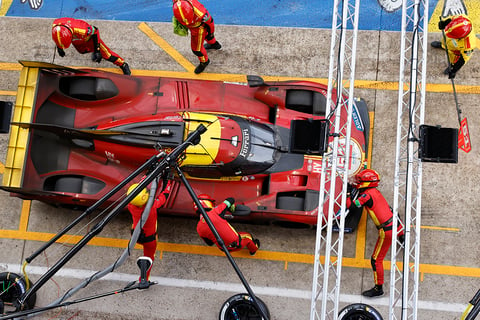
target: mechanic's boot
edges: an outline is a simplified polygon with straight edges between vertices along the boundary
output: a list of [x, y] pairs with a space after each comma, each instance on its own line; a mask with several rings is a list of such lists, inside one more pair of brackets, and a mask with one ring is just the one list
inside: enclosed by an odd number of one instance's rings
[[142, 256], [137, 259], [137, 266], [139, 267], [140, 271], [139, 283], [138, 288], [140, 289], [144, 289], [150, 287], [150, 283], [148, 279], [150, 270], [151, 270], [153, 263], [152, 259], [148, 257], [144, 256]]
[[218, 50], [222, 48], [221, 44], [217, 41], [213, 44], [205, 43], [204, 46], [205, 49], [208, 50]]
[[431, 47], [436, 48], [442, 48], [442, 45], [440, 41], [434, 41], [432, 42], [431, 43]]
[[375, 285], [372, 289], [362, 292], [362, 295], [366, 297], [375, 297], [382, 296], [384, 293], [382, 286], [383, 285]]
[[125, 61], [124, 64], [121, 66], [120, 67], [122, 70], [124, 75], [131, 75], [131, 72], [129, 66]]
[[250, 256], [251, 254], [252, 256], [256, 254], [256, 253], [260, 247], [260, 241], [257, 239], [253, 239], [253, 241], [257, 247], [257, 250], [254, 252], [250, 252]]
[[199, 74], [203, 72], [210, 62], [210, 60], [205, 61], [207, 62], [200, 62], [200, 64], [195, 68], [194, 72], [195, 74]]

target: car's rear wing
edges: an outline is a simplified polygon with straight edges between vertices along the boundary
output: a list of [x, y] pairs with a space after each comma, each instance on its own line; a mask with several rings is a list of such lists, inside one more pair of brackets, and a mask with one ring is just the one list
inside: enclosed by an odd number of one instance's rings
[[[7, 187], [19, 188], [22, 184], [24, 167], [26, 159], [26, 155], [28, 144], [29, 130], [15, 125], [10, 125], [10, 134], [7, 149], [7, 153], [3, 177], [2, 186]], [[12, 120], [14, 122], [31, 122], [35, 101], [37, 85], [39, 77], [39, 66], [27, 66], [28, 62], [20, 62], [23, 66], [20, 75]]]
[[[13, 110], [12, 123], [30, 123], [33, 118], [36, 99], [38, 82], [41, 71], [63, 74], [71, 74], [86, 73], [84, 71], [50, 63], [33, 61], [18, 61], [23, 66], [20, 74], [17, 91], [16, 100]], [[4, 169], [2, 187], [18, 188], [22, 187], [24, 169], [29, 140], [29, 129], [11, 124], [10, 127], [10, 133], [7, 150], [7, 155]]]
[[45, 62], [31, 61], [20, 60], [19, 62], [23, 67], [44, 69], [53, 71], [57, 70], [57, 72], [66, 73], [64, 72], [73, 73], [87, 73], [84, 71], [64, 66]]

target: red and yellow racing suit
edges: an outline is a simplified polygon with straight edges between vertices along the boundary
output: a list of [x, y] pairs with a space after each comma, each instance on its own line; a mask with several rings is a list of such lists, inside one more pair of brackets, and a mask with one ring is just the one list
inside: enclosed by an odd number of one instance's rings
[[[98, 48], [103, 58], [113, 63], [118, 66], [122, 66], [125, 61], [118, 55], [107, 47], [100, 37], [99, 30], [95, 27], [82, 20], [65, 17], [54, 20], [52, 27], [59, 26], [64, 26], [70, 30], [72, 34], [72, 44], [80, 54], [95, 52], [95, 46], [98, 45]], [[94, 38], [95, 34], [98, 43], [95, 43]]]
[[[246, 232], [238, 232], [224, 219], [224, 215], [228, 208], [226, 203], [222, 203], [206, 213], [212, 222], [221, 238], [230, 252], [238, 251], [246, 247], [252, 255], [259, 249], [255, 243], [251, 234]], [[221, 249], [214, 235], [202, 215], [197, 225], [197, 231], [200, 237], [209, 245], [216, 244]]]
[[[374, 280], [376, 285], [383, 285], [384, 281], [384, 272], [383, 261], [392, 243], [392, 228], [393, 214], [391, 209], [385, 198], [383, 196], [376, 188], [367, 188], [363, 189], [359, 189], [360, 193], [357, 199], [352, 203], [357, 207], [364, 207], [378, 230], [378, 236], [373, 253], [371, 257], [371, 263], [374, 275]], [[400, 224], [397, 229], [397, 236], [400, 236], [404, 234], [402, 226]], [[347, 207], [350, 207], [351, 203], [350, 197], [347, 200]]]
[[[178, 21], [186, 26], [190, 30], [191, 36], [191, 49], [193, 53], [197, 56], [200, 62], [206, 62], [208, 58], [207, 52], [203, 45], [204, 41], [210, 44], [217, 43], [214, 34], [215, 28], [213, 19], [206, 8], [199, 1], [195, 0], [187, 0], [192, 4], [193, 8], [194, 17], [192, 23], [188, 24], [181, 20]], [[179, 0], [173, 0], [174, 3]]]
[[[472, 29], [468, 35], [464, 38], [456, 39], [445, 37], [446, 41], [446, 45], [448, 52], [449, 60], [454, 72], [457, 72], [463, 65], [469, 61], [474, 51], [477, 46], [477, 40], [473, 25], [472, 23]], [[443, 18], [445, 20], [450, 19], [454, 19], [461, 16], [467, 19], [469, 18], [464, 15], [456, 15], [452, 16]], [[442, 47], [445, 48], [445, 44], [442, 38]]]
[[[171, 191], [172, 186], [172, 182], [168, 181], [167, 185], [162, 192], [158, 196], [155, 200], [150, 211], [149, 215], [142, 228], [141, 233], [137, 242], [142, 245], [143, 249], [143, 254], [148, 257], [154, 261], [157, 244], [157, 239], [156, 235], [157, 231], [157, 210], [164, 205]], [[139, 207], [134, 205], [130, 203], [126, 206], [131, 214], [133, 222], [132, 225], [132, 232], [140, 221], [145, 205]], [[151, 268], [147, 272], [147, 280], [150, 275]]]

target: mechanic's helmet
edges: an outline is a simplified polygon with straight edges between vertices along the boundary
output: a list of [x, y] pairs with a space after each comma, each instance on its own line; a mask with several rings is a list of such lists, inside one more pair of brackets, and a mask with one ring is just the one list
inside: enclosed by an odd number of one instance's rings
[[460, 16], [455, 18], [445, 27], [445, 35], [450, 38], [457, 39], [459, 39], [465, 37], [470, 33], [472, 29], [472, 25], [470, 20], [464, 16]]
[[[145, 187], [144, 189], [131, 200], [130, 203], [131, 204], [138, 207], [141, 207], [147, 203], [149, 195], [149, 193]], [[138, 183], [135, 183], [130, 186], [127, 191], [127, 195], [129, 195], [138, 185]]]
[[173, 12], [176, 19], [182, 24], [186, 26], [193, 24], [194, 20], [194, 9], [192, 4], [188, 1], [178, 0], [173, 5]]
[[[200, 203], [205, 210], [208, 211], [214, 208], [214, 202], [216, 201], [207, 194], [200, 194], [198, 197]], [[199, 209], [195, 202], [194, 201], [193, 206], [195, 211], [197, 212]]]
[[58, 48], [62, 49], [66, 49], [71, 45], [72, 41], [72, 33], [68, 27], [61, 25], [57, 25], [52, 28], [52, 38], [53, 40], [56, 44]]
[[356, 188], [361, 189], [359, 188], [376, 187], [379, 185], [380, 180], [380, 176], [375, 170], [371, 169], [366, 169], [356, 174], [355, 179]]

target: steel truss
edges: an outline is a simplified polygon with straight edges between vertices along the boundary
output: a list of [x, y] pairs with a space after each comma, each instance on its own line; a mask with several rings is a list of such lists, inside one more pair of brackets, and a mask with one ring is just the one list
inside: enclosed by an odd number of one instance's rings
[[[391, 254], [390, 290], [389, 319], [417, 319], [417, 312], [419, 277], [420, 239], [421, 213], [422, 165], [418, 150], [419, 126], [424, 123], [425, 95], [427, 62], [428, 10], [428, 0], [404, 0], [402, 6], [401, 51], [399, 76], [397, 132], [395, 169], [394, 180], [394, 196], [393, 209], [394, 215]], [[397, 226], [402, 226], [405, 233], [405, 241], [403, 246], [397, 239]], [[399, 212], [405, 213], [400, 217]]]
[[[323, 156], [322, 165], [316, 242], [310, 319], [337, 319], [338, 315], [343, 248], [347, 183], [349, 174], [348, 170], [350, 162], [350, 143], [352, 110], [353, 110], [356, 50], [358, 27], [359, 0], [352, 7], [348, 0], [335, 0], [333, 12], [329, 71], [326, 112], [330, 123], [330, 137], [334, 138], [329, 144], [328, 152]], [[342, 126], [340, 122], [340, 113], [347, 111], [347, 121]], [[335, 195], [337, 184], [341, 184], [342, 191], [339, 195]], [[334, 237], [333, 232], [334, 225], [340, 231]], [[323, 210], [328, 210], [328, 218], [324, 219]], [[322, 250], [324, 252], [325, 262], [320, 261]], [[338, 205], [341, 209], [339, 217], [335, 209]], [[336, 95], [336, 101], [332, 101], [332, 93]], [[345, 73], [347, 80], [343, 80]]]

